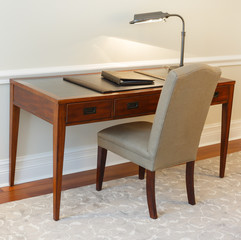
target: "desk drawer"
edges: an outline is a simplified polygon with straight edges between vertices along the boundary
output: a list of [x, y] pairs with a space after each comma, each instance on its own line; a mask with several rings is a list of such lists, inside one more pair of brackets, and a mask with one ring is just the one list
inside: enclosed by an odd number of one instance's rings
[[66, 122], [69, 123], [79, 122], [100, 120], [107, 119], [111, 118], [112, 114], [112, 102], [109, 100], [105, 100], [101, 101], [93, 101], [89, 102], [77, 103], [68, 104], [67, 107], [67, 117]]
[[228, 100], [229, 96], [229, 87], [227, 86], [219, 86], [221, 87], [217, 87], [217, 89], [215, 91], [214, 96], [212, 102], [212, 104], [216, 103], [220, 103], [225, 102]]
[[118, 99], [115, 100], [114, 105], [115, 113], [115, 117], [121, 117], [125, 116], [138, 115], [155, 113], [156, 108], [159, 98], [160, 94], [154, 94], [152, 95], [146, 95], [134, 97]]

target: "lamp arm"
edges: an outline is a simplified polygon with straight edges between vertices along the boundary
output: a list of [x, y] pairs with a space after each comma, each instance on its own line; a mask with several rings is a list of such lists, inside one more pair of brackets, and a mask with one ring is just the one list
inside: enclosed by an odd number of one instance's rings
[[179, 17], [182, 21], [182, 25], [181, 40], [181, 52], [180, 63], [180, 67], [184, 65], [184, 51], [185, 35], [185, 22], [184, 20], [180, 15], [176, 14], [169, 14], [168, 18], [169, 17], [173, 17], [171, 16]]

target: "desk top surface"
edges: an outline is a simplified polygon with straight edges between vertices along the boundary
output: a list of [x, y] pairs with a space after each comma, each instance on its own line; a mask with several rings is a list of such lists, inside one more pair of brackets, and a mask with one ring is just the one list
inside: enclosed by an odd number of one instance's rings
[[[138, 90], [125, 91], [121, 92], [107, 93], [103, 94], [77, 85], [63, 80], [62, 76], [58, 77], [45, 77], [39, 78], [19, 79], [15, 79], [11, 80], [11, 82], [22, 87], [30, 89], [38, 92], [48, 96], [56, 100], [74, 99], [79, 98], [85, 98], [94, 97], [98, 98], [111, 96], [116, 95], [127, 95], [136, 93], [137, 94], [149, 92], [152, 93], [161, 91], [161, 87], [155, 88], [150, 88]], [[219, 82], [219, 85], [235, 84], [235, 81], [229, 79], [221, 78]]]
[[161, 91], [161, 87], [150, 88], [148, 87], [152, 85], [146, 85], [146, 88], [142, 89], [117, 92], [109, 93], [100, 93], [96, 91], [77, 85], [63, 80], [63, 77], [47, 77], [43, 78], [20, 79], [11, 80], [11, 82], [19, 86], [33, 90], [48, 96], [57, 100], [74, 99], [79, 98], [100, 97], [105, 97], [117, 95], [128, 95], [134, 93], [155, 92]]

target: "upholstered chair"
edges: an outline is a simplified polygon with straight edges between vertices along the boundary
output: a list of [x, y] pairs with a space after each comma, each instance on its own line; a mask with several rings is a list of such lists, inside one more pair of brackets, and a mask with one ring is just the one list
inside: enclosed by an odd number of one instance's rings
[[122, 124], [110, 127], [103, 130], [98, 133], [98, 150], [97, 171], [96, 188], [99, 192], [102, 188], [102, 185], [107, 154], [107, 150], [115, 153], [131, 161], [139, 166], [139, 178], [144, 179], [146, 169], [146, 189], [149, 212], [151, 218], [156, 219], [157, 217], [155, 194], [155, 171], [186, 163], [186, 185], [188, 201], [191, 205], [195, 205], [194, 182], [194, 167], [201, 134], [217, 83], [220, 77], [220, 69], [202, 64], [192, 64], [178, 68], [169, 72], [164, 86], [161, 93], [157, 107], [153, 124], [149, 122], [140, 121]]

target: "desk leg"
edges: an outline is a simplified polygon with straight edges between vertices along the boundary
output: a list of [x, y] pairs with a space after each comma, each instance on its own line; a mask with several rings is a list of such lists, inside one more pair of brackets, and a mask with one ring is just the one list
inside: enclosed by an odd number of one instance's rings
[[17, 146], [18, 134], [19, 126], [19, 122], [20, 108], [14, 105], [13, 102], [13, 87], [11, 84], [10, 91], [10, 123], [9, 144], [9, 182], [10, 186], [14, 186], [15, 170], [16, 162]]
[[53, 128], [53, 217], [55, 221], [59, 220], [60, 210], [61, 193], [62, 183], [63, 162], [64, 156], [65, 134], [66, 129], [65, 122], [65, 110], [64, 106], [60, 105], [58, 105], [55, 115], [54, 119]]
[[228, 146], [228, 142], [230, 129], [231, 115], [232, 109], [233, 95], [234, 87], [232, 86], [230, 86], [230, 90], [229, 99], [227, 103], [222, 104], [222, 116], [221, 135], [221, 139], [220, 158], [220, 170], [219, 174], [220, 178], [223, 178], [225, 174], [226, 161]]

